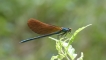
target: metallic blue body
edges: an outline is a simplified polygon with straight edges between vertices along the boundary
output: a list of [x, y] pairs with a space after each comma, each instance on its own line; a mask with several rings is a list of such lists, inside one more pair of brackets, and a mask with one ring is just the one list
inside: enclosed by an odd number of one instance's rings
[[43, 35], [31, 38], [24, 40], [23, 40], [19, 43], [22, 43], [33, 40], [45, 37], [57, 34], [62, 35], [66, 34], [67, 32], [71, 32], [71, 29], [69, 28], [63, 28], [62, 26], [62, 30], [48, 34]]

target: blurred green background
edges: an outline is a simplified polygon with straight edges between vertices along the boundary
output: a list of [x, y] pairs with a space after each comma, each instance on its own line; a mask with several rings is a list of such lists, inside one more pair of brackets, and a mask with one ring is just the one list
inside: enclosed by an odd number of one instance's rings
[[[75, 40], [72, 45], [76, 50], [76, 54], [77, 52], [80, 56], [80, 52], [84, 52], [84, 60], [106, 60], [106, 0], [0, 0], [0, 60], [50, 60], [51, 56], [55, 55], [57, 54], [57, 50], [55, 48], [55, 42], [48, 38], [44, 38], [29, 42], [21, 44], [19, 43], [21, 40], [33, 37], [38, 36], [37, 34], [32, 31], [28, 28], [27, 23], [28, 19], [33, 18], [34, 18], [46, 23], [62, 27], [68, 27], [72, 28], [72, 34], [79, 28], [86, 25], [91, 24], [93, 25], [89, 27], [88, 27], [82, 31], [77, 36]], [[68, 35], [68, 37], [71, 37], [71, 35]]]

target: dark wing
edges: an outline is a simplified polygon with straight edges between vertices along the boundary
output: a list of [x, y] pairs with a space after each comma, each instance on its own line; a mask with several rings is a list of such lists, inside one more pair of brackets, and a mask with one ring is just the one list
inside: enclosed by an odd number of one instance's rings
[[31, 30], [38, 34], [43, 34], [41, 35], [45, 34], [49, 34], [55, 32], [63, 30], [61, 29], [63, 28], [59, 27], [47, 24], [39, 21], [40, 20], [32, 19], [32, 18], [28, 20], [28, 25]]

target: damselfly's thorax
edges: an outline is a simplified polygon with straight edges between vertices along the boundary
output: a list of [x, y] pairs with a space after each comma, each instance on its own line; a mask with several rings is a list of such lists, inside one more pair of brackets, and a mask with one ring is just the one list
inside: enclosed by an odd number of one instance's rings
[[71, 32], [71, 28], [66, 28], [62, 27], [62, 31], [65, 32]]

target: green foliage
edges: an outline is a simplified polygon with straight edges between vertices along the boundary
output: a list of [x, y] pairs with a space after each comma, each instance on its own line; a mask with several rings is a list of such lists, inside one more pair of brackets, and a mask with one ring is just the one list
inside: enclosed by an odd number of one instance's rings
[[[75, 49], [72, 46], [71, 44], [72, 44], [72, 42], [74, 41], [75, 36], [81, 31], [92, 24], [91, 24], [88, 25], [78, 29], [78, 30], [75, 31], [75, 33], [72, 36], [71, 38], [67, 38], [66, 40], [65, 37], [61, 38], [60, 40], [50, 37], [52, 40], [56, 41], [56, 48], [58, 50], [58, 55], [55, 56], [52, 56], [51, 60], [55, 60], [56, 58], [57, 60], [63, 60], [65, 58], [66, 60], [75, 60], [75, 58], [76, 58], [77, 54], [75, 53]], [[83, 60], [83, 52], [81, 53], [81, 57], [77, 58], [77, 60]], [[63, 39], [64, 41], [62, 41]], [[67, 43], [66, 41], [68, 41]], [[65, 40], [64, 39], [65, 39]]]

